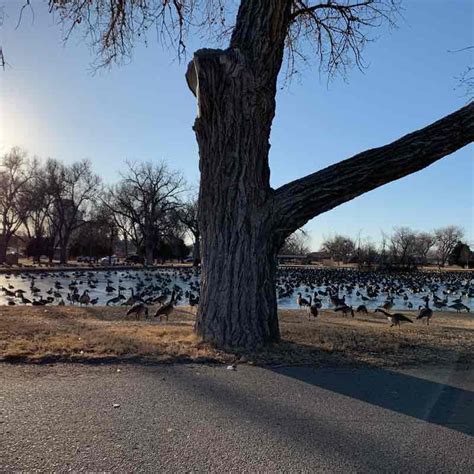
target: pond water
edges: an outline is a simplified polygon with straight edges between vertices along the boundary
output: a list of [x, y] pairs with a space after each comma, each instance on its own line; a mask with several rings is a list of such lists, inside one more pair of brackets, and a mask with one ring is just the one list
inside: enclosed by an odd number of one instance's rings
[[[283, 308], [297, 308], [296, 298], [299, 292], [306, 300], [315, 295], [321, 300], [321, 308], [335, 308], [329, 294], [336, 294], [355, 309], [363, 303], [370, 311], [381, 305], [390, 298], [393, 303], [392, 310], [417, 309], [421, 305], [425, 305], [425, 299], [428, 294], [432, 310], [456, 311], [448, 306], [458, 301], [470, 308], [474, 308], [474, 282], [472, 272], [444, 273], [433, 272], [409, 274], [392, 274], [346, 270], [286, 268], [278, 271], [277, 285], [278, 305]], [[106, 304], [121, 294], [121, 300], [110, 304], [121, 304], [133, 294], [142, 296], [145, 300], [163, 294], [170, 295], [174, 288], [178, 294], [178, 305], [188, 305], [188, 291], [195, 295], [199, 294], [199, 275], [194, 268], [161, 268], [152, 270], [78, 271], [11, 274], [0, 274], [0, 305], [15, 304], [30, 304], [30, 302], [49, 299], [50, 304], [58, 304], [61, 300], [71, 305], [71, 293], [82, 294], [84, 290], [88, 290], [91, 300], [98, 306]], [[445, 300], [442, 307], [434, 307], [435, 302], [440, 306], [439, 300]], [[23, 297], [17, 292], [18, 290], [24, 290]], [[438, 297], [436, 302], [433, 295]]]

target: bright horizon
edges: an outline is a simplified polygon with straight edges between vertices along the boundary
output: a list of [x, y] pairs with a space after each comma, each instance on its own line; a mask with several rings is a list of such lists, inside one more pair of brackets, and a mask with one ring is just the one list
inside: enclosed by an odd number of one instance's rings
[[[61, 32], [43, 2], [34, 5], [34, 23], [27, 9], [19, 28], [15, 29], [22, 1], [10, 1], [5, 6], [5, 20], [1, 42], [9, 66], [0, 73], [1, 102], [0, 119], [0, 154], [17, 145], [42, 158], [52, 157], [68, 163], [86, 158], [91, 160], [95, 171], [108, 183], [117, 179], [121, 164], [128, 160], [144, 161], [165, 159], [171, 167], [182, 170], [190, 185], [197, 185], [199, 177], [197, 147], [192, 129], [196, 111], [195, 99], [187, 88], [184, 77], [187, 61], [178, 62], [171, 51], [164, 51], [150, 38], [148, 47], [137, 45], [130, 64], [92, 74], [89, 66], [94, 57], [77, 33], [64, 47], [61, 41]], [[338, 77], [327, 86], [325, 76], [319, 76], [317, 66], [305, 71], [277, 94], [277, 112], [272, 130], [270, 159], [272, 187], [276, 187], [370, 148], [381, 146], [437, 120], [463, 106], [466, 101], [456, 79], [472, 61], [472, 51], [453, 52], [474, 44], [472, 31], [474, 6], [469, 0], [455, 0], [448, 9], [442, 1], [430, 1], [430, 9], [423, 8], [424, 1], [405, 2], [404, 20], [399, 20], [399, 29], [390, 31], [385, 26], [370, 34], [380, 38], [367, 46], [364, 57], [369, 66], [363, 73], [355, 69], [350, 71], [347, 84]], [[310, 221], [305, 227], [311, 234], [311, 247], [316, 251], [324, 238], [338, 233], [356, 238], [361, 230], [363, 237], [378, 241], [382, 230], [389, 233], [397, 226], [408, 226], [421, 232], [452, 224], [464, 227], [468, 244], [474, 240], [474, 170], [471, 144], [422, 171], [366, 194]], [[211, 44], [192, 41], [188, 45], [189, 52]]]

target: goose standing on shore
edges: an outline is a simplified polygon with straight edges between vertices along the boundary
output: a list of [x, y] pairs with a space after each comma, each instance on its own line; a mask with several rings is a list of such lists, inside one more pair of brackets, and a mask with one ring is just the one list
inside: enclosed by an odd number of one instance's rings
[[428, 303], [426, 306], [419, 306], [419, 310], [420, 310], [418, 315], [416, 318], [417, 320], [421, 319], [423, 321], [424, 318], [426, 318], [426, 324], [429, 325], [431, 317], [432, 317], [433, 313], [433, 312], [430, 307], [429, 309]]
[[126, 316], [131, 316], [129, 315], [135, 316], [137, 320], [143, 317], [147, 319], [148, 313], [148, 307], [143, 303], [136, 303], [127, 311]]
[[157, 310], [155, 313], [154, 317], [156, 318], [157, 317], [161, 319], [165, 317], [167, 322], [169, 317], [169, 316], [172, 312], [174, 308], [175, 302], [175, 291], [173, 290], [170, 301], [168, 303], [164, 304], [159, 308]]
[[394, 314], [389, 313], [383, 309], [382, 308], [378, 308], [373, 312], [380, 312], [387, 316], [388, 321], [390, 322], [390, 327], [397, 326], [400, 328], [400, 324], [403, 323], [413, 323], [413, 321], [402, 313], [392, 313]]

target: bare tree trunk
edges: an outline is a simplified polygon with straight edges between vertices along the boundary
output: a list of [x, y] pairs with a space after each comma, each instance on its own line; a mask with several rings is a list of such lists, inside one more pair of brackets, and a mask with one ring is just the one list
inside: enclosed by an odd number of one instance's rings
[[128, 238], [125, 232], [124, 235], [124, 249], [125, 257], [128, 257]]
[[154, 247], [153, 242], [151, 239], [147, 239], [146, 243], [145, 244], [145, 261], [146, 265], [153, 265], [154, 261]]
[[194, 235], [193, 254], [193, 266], [198, 266], [201, 260], [201, 253], [200, 249], [201, 241], [200, 233], [195, 231]]
[[6, 261], [7, 245], [6, 239], [2, 237], [1, 239], [0, 237], [0, 264], [5, 264]]
[[201, 181], [199, 199], [199, 227], [202, 238], [201, 294], [196, 330], [203, 338], [220, 346], [244, 347], [253, 348], [279, 339], [275, 290], [276, 246], [273, 233], [272, 192], [269, 183], [268, 151], [269, 147], [268, 139], [272, 115], [273, 93], [257, 86], [253, 73], [247, 69], [238, 53], [216, 50], [196, 52], [199, 71], [199, 99], [200, 115], [194, 124], [200, 151]]
[[60, 264], [67, 264], [68, 258], [68, 252], [67, 245], [65, 245], [61, 244], [60, 251]]

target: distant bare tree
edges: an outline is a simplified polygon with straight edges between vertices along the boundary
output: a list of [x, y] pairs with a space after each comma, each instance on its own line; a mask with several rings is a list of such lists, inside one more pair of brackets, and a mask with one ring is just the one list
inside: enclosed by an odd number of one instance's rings
[[355, 253], [356, 246], [354, 241], [350, 238], [345, 236], [339, 235], [335, 235], [334, 237], [326, 239], [324, 241], [322, 244], [322, 250], [328, 253], [335, 261], [342, 262], [348, 262]]
[[420, 232], [416, 234], [415, 245], [415, 251], [417, 259], [420, 264], [426, 264], [427, 262], [428, 253], [435, 243], [435, 235], [427, 232]]
[[436, 247], [436, 253], [439, 265], [444, 266], [448, 260], [457, 243], [463, 239], [464, 235], [464, 231], [460, 227], [452, 225], [453, 226], [449, 226], [437, 229], [434, 231]]
[[39, 262], [41, 254], [45, 247], [44, 242], [47, 230], [49, 213], [51, 209], [52, 201], [52, 197], [48, 191], [45, 172], [45, 168], [41, 165], [37, 159], [33, 159], [31, 166], [32, 179], [28, 182], [26, 191], [27, 201], [25, 205], [26, 211], [24, 216], [23, 223], [29, 242], [29, 249], [34, 261]]
[[416, 232], [407, 227], [397, 227], [394, 231], [390, 238], [390, 256], [392, 263], [403, 265], [416, 265], [416, 253], [417, 249], [416, 244]]
[[138, 228], [129, 218], [127, 209], [121, 205], [121, 201], [116, 199], [112, 187], [102, 192], [101, 197], [102, 205], [108, 209], [114, 221], [119, 238], [123, 239], [125, 255], [129, 256], [129, 242], [133, 243], [135, 249], [139, 249], [142, 244], [143, 239], [139, 232]]
[[72, 239], [71, 250], [74, 256], [85, 255], [95, 257], [109, 257], [109, 263], [111, 264], [111, 258], [115, 250], [115, 245], [118, 239], [119, 231], [114, 218], [114, 214], [109, 207], [104, 205], [101, 201], [94, 204], [90, 211], [90, 214], [87, 220], [74, 234]]
[[308, 232], [302, 229], [299, 229], [286, 238], [284, 243], [279, 252], [282, 255], [306, 255], [310, 252], [309, 241], [309, 236]]
[[379, 257], [379, 254], [376, 246], [373, 242], [367, 241], [358, 245], [356, 252], [357, 258], [357, 262], [361, 267], [363, 266], [372, 267], [377, 261]]
[[141, 236], [145, 250], [145, 260], [148, 265], [152, 264], [154, 259], [153, 255], [157, 244], [169, 231], [176, 224], [171, 219], [176, 216], [170, 213], [179, 207], [179, 196], [184, 190], [185, 183], [181, 173], [169, 170], [165, 163], [154, 164], [148, 163], [127, 163], [128, 169], [122, 175], [121, 181], [115, 186], [110, 191], [114, 205], [114, 211], [129, 220], [137, 239]]
[[49, 159], [45, 167], [45, 179], [48, 193], [51, 197], [51, 203], [49, 211], [49, 224], [55, 247], [60, 247], [60, 263], [66, 263], [68, 258], [68, 248], [73, 232], [86, 222], [88, 207], [98, 196], [100, 188], [100, 178], [93, 173], [90, 162], [86, 160], [68, 165], [63, 164], [58, 161]]
[[32, 175], [28, 167], [27, 153], [16, 146], [1, 157], [0, 162], [0, 264], [5, 263], [8, 246], [12, 237], [13, 237], [24, 221], [26, 213], [26, 206], [27, 200], [25, 194], [28, 183], [31, 179]]

